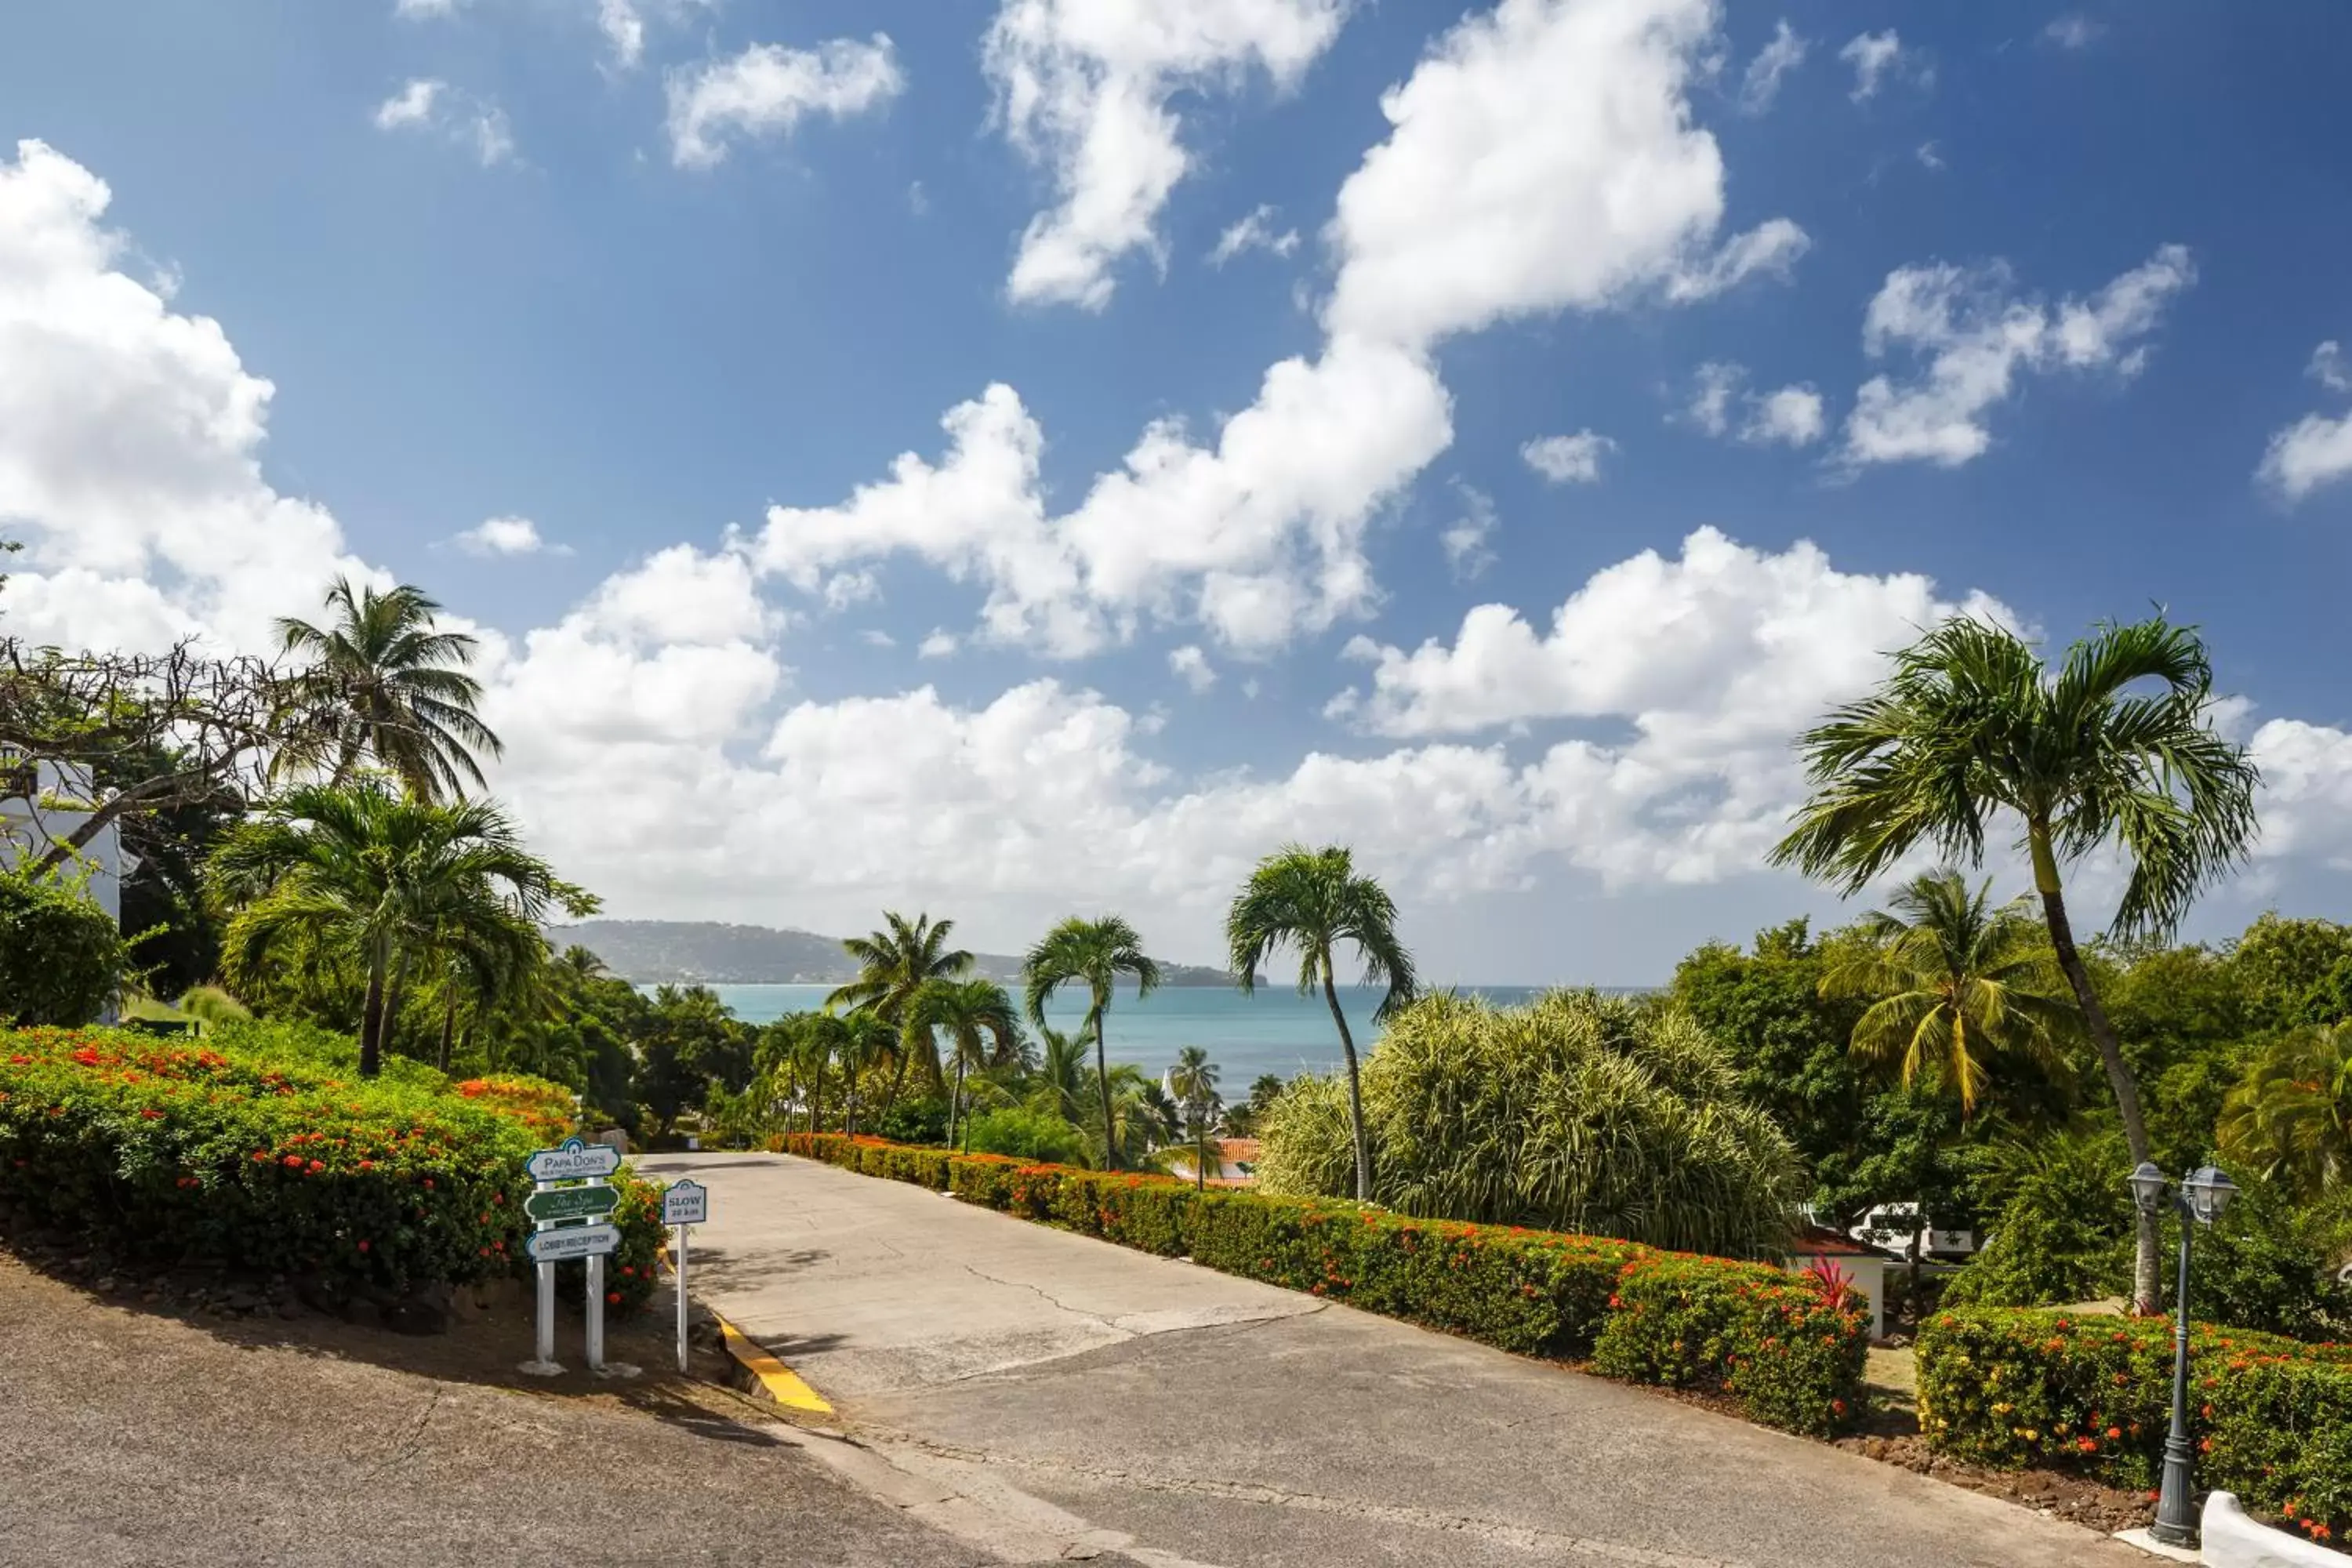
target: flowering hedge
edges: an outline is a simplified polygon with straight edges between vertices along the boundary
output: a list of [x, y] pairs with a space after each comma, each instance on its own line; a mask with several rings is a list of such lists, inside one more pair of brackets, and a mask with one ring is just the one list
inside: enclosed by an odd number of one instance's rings
[[1596, 1370], [1635, 1382], [1718, 1389], [1736, 1396], [1751, 1418], [1803, 1433], [1833, 1430], [1857, 1401], [1868, 1331], [1857, 1296], [1769, 1266], [1674, 1254], [1616, 1239], [1408, 1218], [1340, 1200], [1274, 1197], [1237, 1189], [1197, 1191], [1188, 1183], [1155, 1175], [1097, 1172], [823, 1134], [793, 1134], [779, 1142], [790, 1152], [944, 1192], [1016, 1215], [1349, 1304], [1527, 1354], [1565, 1359], [1592, 1356]]
[[[2169, 1419], [2174, 1341], [2168, 1321], [2074, 1316], [2060, 1311], [1984, 1308], [1944, 1310], [1924, 1324], [1916, 1343], [1920, 1412], [1924, 1433], [1933, 1447], [1975, 1462], [2011, 1468], [2032, 1464], [2078, 1469], [2115, 1484], [2142, 1489], [2157, 1486]], [[2315, 1541], [2340, 1539], [2352, 1526], [2352, 1346], [2311, 1344], [2226, 1327], [2195, 1325], [2190, 1342], [2190, 1425], [2200, 1488], [2232, 1490], [2252, 1510], [2288, 1521]]]
[[[331, 1289], [399, 1291], [425, 1282], [465, 1282], [522, 1268], [527, 1155], [569, 1124], [552, 1118], [562, 1089], [526, 1079], [491, 1079], [446, 1090], [413, 1080], [352, 1081], [307, 1060], [245, 1047], [217, 1048], [105, 1029], [0, 1032], [0, 1200], [36, 1224], [79, 1234], [149, 1262], [216, 1261], [261, 1273], [312, 1273]], [[651, 1294], [653, 1256], [659, 1244], [657, 1188], [625, 1182], [619, 1308], [631, 1310]]]

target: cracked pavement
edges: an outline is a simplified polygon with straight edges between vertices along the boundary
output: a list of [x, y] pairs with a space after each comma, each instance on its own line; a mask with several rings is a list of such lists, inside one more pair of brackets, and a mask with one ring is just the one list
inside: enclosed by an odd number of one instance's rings
[[696, 1233], [693, 1293], [776, 1353], [837, 1406], [842, 1442], [813, 1437], [811, 1450], [853, 1484], [1009, 1562], [1110, 1552], [1155, 1568], [1273, 1568], [1334, 1563], [1458, 1568], [1555, 1563], [1628, 1568], [2131, 1568], [2146, 1559], [2079, 1527], [1674, 1400], [1291, 1293], [970, 1207], [929, 1191], [773, 1154], [647, 1157], [654, 1173], [693, 1175], [710, 1188], [714, 1222]]

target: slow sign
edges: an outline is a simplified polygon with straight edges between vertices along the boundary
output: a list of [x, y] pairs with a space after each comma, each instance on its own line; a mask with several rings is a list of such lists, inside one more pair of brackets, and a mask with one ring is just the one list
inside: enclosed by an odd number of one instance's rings
[[663, 1196], [663, 1224], [669, 1226], [699, 1225], [708, 1223], [708, 1188], [689, 1179], [682, 1179], [666, 1188]]

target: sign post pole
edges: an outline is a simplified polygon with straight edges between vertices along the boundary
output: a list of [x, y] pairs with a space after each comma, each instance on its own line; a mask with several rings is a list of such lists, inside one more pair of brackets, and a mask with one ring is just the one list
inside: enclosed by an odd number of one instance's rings
[[[534, 1356], [519, 1369], [530, 1376], [559, 1376], [563, 1369], [554, 1358], [555, 1264], [551, 1261], [541, 1261], [535, 1265], [536, 1300]], [[535, 1182], [533, 1196], [551, 1190], [552, 1183], [543, 1180]]]
[[[535, 1359], [520, 1368], [530, 1375], [556, 1376], [564, 1369], [553, 1360], [555, 1273], [560, 1259], [583, 1258], [587, 1283], [585, 1354], [590, 1372], [600, 1376], [634, 1376], [635, 1367], [604, 1363], [604, 1259], [619, 1246], [620, 1231], [611, 1221], [619, 1195], [606, 1180], [620, 1165], [619, 1151], [604, 1144], [589, 1145], [574, 1136], [555, 1148], [538, 1151], [526, 1163], [535, 1188], [524, 1205], [535, 1226], [526, 1244], [537, 1276]], [[583, 1186], [559, 1186], [562, 1182], [583, 1182]]]
[[688, 1372], [688, 1254], [691, 1230], [695, 1226], [708, 1222], [708, 1189], [688, 1177], [670, 1185], [663, 1194], [663, 1221], [674, 1228], [677, 1307], [677, 1346], [679, 1373]]

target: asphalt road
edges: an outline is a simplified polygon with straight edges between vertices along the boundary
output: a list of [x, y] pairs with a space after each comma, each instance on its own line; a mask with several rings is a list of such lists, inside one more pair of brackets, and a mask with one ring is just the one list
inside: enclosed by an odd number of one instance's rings
[[392, 1370], [263, 1328], [209, 1327], [95, 1299], [0, 1255], [0, 1565], [72, 1564], [77, 1568], [534, 1564], [818, 1564], [856, 1568], [955, 1568], [1005, 1560], [929, 1519], [942, 1497], [846, 1484], [791, 1427], [714, 1416], [710, 1400], [635, 1409]]
[[941, 1195], [783, 1156], [705, 1154], [643, 1159], [649, 1171], [693, 1174], [710, 1187], [714, 1223], [697, 1235], [693, 1292], [775, 1352], [838, 1407], [859, 1485], [930, 1487], [1004, 1529], [1000, 1544], [1118, 1552], [1162, 1568], [1248, 1568], [1339, 1563], [1485, 1568], [1536, 1563], [1664, 1568], [2137, 1568], [2147, 1559], [2087, 1531], [1899, 1469], [1672, 1400], [1296, 1295], [969, 1207]]

